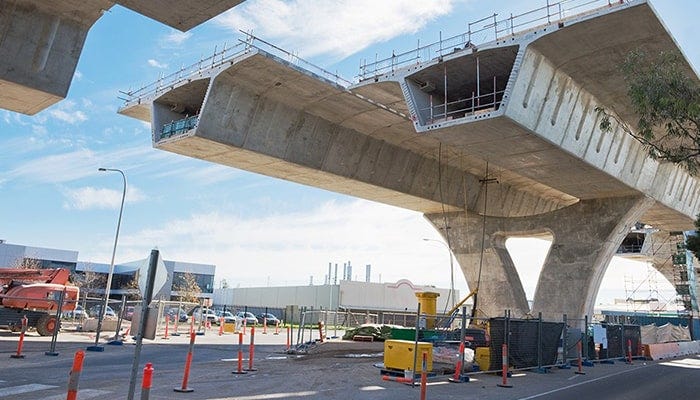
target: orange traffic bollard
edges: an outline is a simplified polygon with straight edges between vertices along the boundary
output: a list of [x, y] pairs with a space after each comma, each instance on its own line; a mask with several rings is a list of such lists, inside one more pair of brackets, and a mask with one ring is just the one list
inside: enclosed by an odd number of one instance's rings
[[243, 333], [239, 332], [238, 351], [238, 359], [237, 370], [232, 372], [232, 373], [237, 374], [243, 374], [247, 373], [243, 370], [243, 352], [242, 348], [243, 344]]
[[427, 352], [423, 352], [422, 355], [422, 369], [421, 373], [420, 392], [420, 399], [422, 400], [426, 400], [427, 392]]
[[11, 358], [24, 358], [24, 355], [21, 354], [22, 352], [23, 345], [25, 333], [28, 325], [28, 320], [26, 316], [26, 315], [22, 317], [20, 337], [19, 339], [18, 346], [16, 354], [10, 355]]
[[243, 335], [246, 335], [247, 322], [247, 318], [244, 317], [243, 320]]
[[577, 342], [578, 362], [578, 367], [576, 371], [575, 370], [575, 374], [584, 375], [586, 374], [582, 370], [582, 343], [580, 340]]
[[77, 396], [79, 383], [80, 374], [81, 374], [84, 356], [84, 351], [78, 350], [75, 354], [73, 363], [72, 368], [70, 372], [69, 377], [67, 396], [67, 400], [77, 400]]
[[323, 322], [321, 321], [318, 322], [319, 339], [320, 343], [323, 343], [324, 341], [323, 328]]
[[448, 380], [454, 383], [458, 383], [462, 382], [462, 360], [464, 357], [465, 346], [464, 345], [464, 341], [461, 341], [460, 344], [458, 354], [459, 359], [456, 364], [455, 371], [453, 377]]
[[142, 386], [141, 393], [141, 400], [149, 400], [151, 385], [152, 387], [152, 377], [154, 369], [153, 368], [152, 363], [148, 362], [145, 366], [143, 372]]
[[192, 360], [193, 354], [193, 350], [196, 334], [193, 330], [190, 334], [190, 339], [189, 350], [187, 355], [185, 367], [182, 384], [181, 388], [175, 388], [174, 391], [179, 392], [188, 393], [193, 391], [193, 389], [187, 387], [189, 375], [190, 368]]
[[291, 341], [290, 326], [287, 326], [287, 334], [286, 347], [287, 351], [289, 351], [291, 346]]
[[223, 335], [225, 321], [224, 317], [220, 317], [219, 324], [219, 330], [218, 335], [221, 336]]
[[633, 364], [632, 359], [632, 346], [631, 339], [628, 339], [627, 344], [627, 351], [628, 355], [627, 364]]
[[278, 335], [279, 333], [279, 320], [277, 321], [276, 322], [274, 335]]
[[191, 319], [190, 326], [190, 334], [195, 331], [194, 328], [195, 319], [194, 314]]
[[266, 334], [267, 334], [267, 319], [265, 316], [263, 319], [263, 332], [261, 333]]
[[511, 388], [513, 386], [507, 383], [509, 357], [508, 352], [508, 347], [505, 343], [502, 346], [502, 383], [496, 386], [507, 388]]
[[169, 321], [170, 319], [167, 315], [166, 318], [165, 331], [163, 339], [165, 340], [169, 340]]
[[251, 335], [250, 336], [249, 357], [249, 363], [248, 367], [245, 371], [257, 371], [257, 369], [253, 367], [254, 353], [254, 343], [255, 327], [253, 326], [250, 331]]

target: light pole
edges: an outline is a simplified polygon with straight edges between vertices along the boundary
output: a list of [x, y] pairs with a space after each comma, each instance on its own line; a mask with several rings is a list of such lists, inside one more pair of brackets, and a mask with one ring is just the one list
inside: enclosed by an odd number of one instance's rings
[[423, 241], [430, 241], [439, 243], [446, 247], [448, 251], [450, 259], [450, 276], [451, 280], [450, 293], [450, 299], [453, 309], [456, 302], [454, 286], [454, 268], [453, 255], [452, 251], [448, 245], [448, 244], [442, 241], [434, 239], [424, 238], [423, 237]]
[[103, 347], [98, 345], [102, 324], [108, 304], [115, 262], [115, 257], [119, 234], [122, 217], [127, 186], [127, 181], [124, 173], [121, 169], [105, 168], [98, 168], [98, 171], [103, 172], [109, 171], [112, 172], [117, 172], [121, 174], [123, 182], [123, 189], [119, 214], [115, 237], [113, 249], [106, 285], [104, 297], [104, 302], [102, 305], [98, 318], [98, 322], [96, 334], [95, 343], [93, 346], [88, 346], [86, 350], [93, 351], [104, 351]]

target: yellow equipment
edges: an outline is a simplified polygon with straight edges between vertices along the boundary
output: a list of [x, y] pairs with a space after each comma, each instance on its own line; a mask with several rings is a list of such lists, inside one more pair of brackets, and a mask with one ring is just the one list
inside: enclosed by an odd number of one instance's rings
[[[407, 370], [413, 370], [415, 342], [404, 340], [386, 340], [384, 346], [384, 367], [388, 369], [392, 369], [404, 371]], [[418, 373], [422, 372], [422, 353], [427, 351], [427, 371], [432, 371], [433, 366], [432, 347], [432, 343], [418, 342], [418, 355], [416, 359], [416, 369], [413, 373]]]

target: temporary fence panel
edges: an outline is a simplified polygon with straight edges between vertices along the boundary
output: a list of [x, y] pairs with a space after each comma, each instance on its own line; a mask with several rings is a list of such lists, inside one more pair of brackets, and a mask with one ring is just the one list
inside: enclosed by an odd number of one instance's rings
[[[502, 365], [502, 344], [508, 344], [509, 354], [509, 364], [515, 368], [522, 368], [537, 367], [540, 362], [544, 365], [554, 365], [557, 361], [559, 342], [565, 324], [558, 322], [541, 322], [536, 319], [530, 320], [501, 318], [491, 318], [489, 322], [491, 339], [490, 346], [490, 370], [500, 369]], [[541, 328], [541, 334], [540, 341], [538, 337]]]

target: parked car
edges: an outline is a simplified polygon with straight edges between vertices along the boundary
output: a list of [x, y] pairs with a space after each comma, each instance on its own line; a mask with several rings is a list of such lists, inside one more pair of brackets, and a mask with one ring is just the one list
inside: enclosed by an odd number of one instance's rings
[[74, 310], [65, 312], [63, 314], [63, 318], [83, 319], [88, 317], [87, 313], [83, 308], [81, 305], [76, 305], [76, 307]]
[[257, 316], [259, 322], [262, 323], [266, 322], [268, 326], [274, 326], [277, 324], [282, 325], [282, 321], [277, 318], [274, 314], [268, 313], [262, 313]]
[[246, 325], [251, 326], [257, 325], [259, 322], [257, 318], [253, 313], [241, 311], [236, 314], [237, 317], [240, 318], [245, 321]]
[[135, 308], [134, 306], [127, 306], [124, 312], [123, 318], [126, 320], [130, 321], [132, 320]]
[[238, 317], [233, 315], [230, 311], [221, 311], [217, 312], [217, 317], [222, 318], [223, 316], [225, 324], [226, 323], [235, 323], [238, 319]]
[[[165, 314], [169, 317], [171, 321], [175, 321], [175, 319], [178, 314], [178, 309], [176, 306], [175, 308], [171, 308], [165, 311]], [[187, 313], [184, 312], [184, 310], [180, 309], [179, 312], [178, 322], [187, 322], [188, 318]]]
[[209, 309], [204, 310], [200, 307], [195, 307], [197, 308], [193, 309], [190, 315], [193, 317], [196, 322], [207, 319], [206, 320], [212, 323], [218, 323], [219, 320], [216, 314], [213, 310]]
[[[102, 306], [103, 305], [99, 304], [92, 307], [88, 310], [88, 315], [98, 319], [101, 312]], [[116, 318], [116, 314], [113, 309], [109, 306], [106, 307], [105, 317], [109, 317]]]

